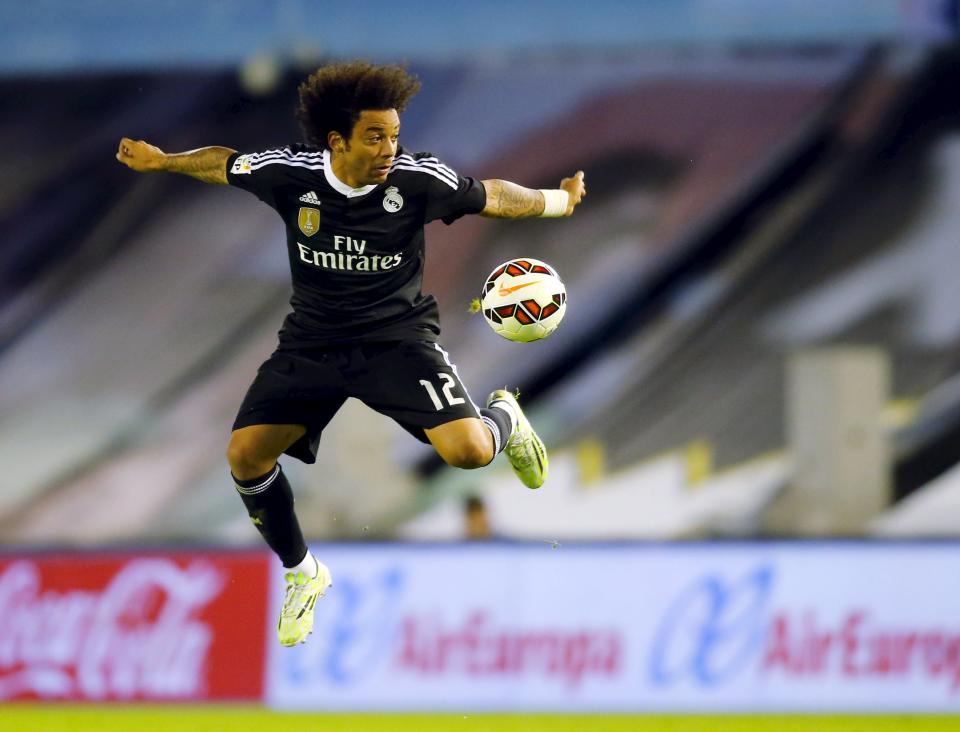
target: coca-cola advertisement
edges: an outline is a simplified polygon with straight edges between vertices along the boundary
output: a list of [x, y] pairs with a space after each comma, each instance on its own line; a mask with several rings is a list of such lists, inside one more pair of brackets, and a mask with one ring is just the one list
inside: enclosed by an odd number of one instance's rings
[[0, 558], [0, 700], [133, 701], [260, 699], [263, 693], [264, 641], [267, 595], [267, 557], [252, 553], [153, 553], [145, 555], [44, 555]]

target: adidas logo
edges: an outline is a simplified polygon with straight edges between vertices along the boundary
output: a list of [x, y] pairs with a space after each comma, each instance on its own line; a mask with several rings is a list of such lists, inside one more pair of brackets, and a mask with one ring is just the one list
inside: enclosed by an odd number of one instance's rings
[[306, 203], [313, 204], [318, 206], [322, 204], [317, 197], [314, 191], [310, 190], [305, 194], [299, 197], [299, 200]]

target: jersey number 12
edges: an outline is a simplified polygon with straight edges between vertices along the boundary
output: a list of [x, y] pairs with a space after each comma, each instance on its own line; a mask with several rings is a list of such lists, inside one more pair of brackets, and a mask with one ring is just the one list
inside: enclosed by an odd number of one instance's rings
[[[442, 388], [443, 395], [446, 399], [448, 405], [452, 406], [464, 403], [465, 399], [453, 396], [452, 391], [456, 383], [451, 375], [443, 373], [438, 373], [437, 376], [444, 384]], [[423, 385], [436, 409], [439, 411], [443, 409], [444, 405], [434, 386], [430, 381], [420, 379], [419, 383]]]

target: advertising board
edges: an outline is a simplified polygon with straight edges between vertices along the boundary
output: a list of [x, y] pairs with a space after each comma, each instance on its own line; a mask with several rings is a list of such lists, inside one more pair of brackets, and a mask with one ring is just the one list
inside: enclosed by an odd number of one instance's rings
[[0, 557], [0, 700], [122, 701], [253, 700], [262, 699], [268, 563], [265, 553], [180, 553], [135, 555], [86, 553]]
[[836, 543], [704, 544], [643, 546], [489, 545], [442, 547], [400, 545], [318, 546], [315, 551], [333, 570], [334, 586], [317, 607], [316, 629], [307, 644], [291, 649], [268, 643], [267, 700], [278, 708], [344, 709], [640, 711], [651, 710], [870, 710], [960, 711], [960, 597], [954, 545]]

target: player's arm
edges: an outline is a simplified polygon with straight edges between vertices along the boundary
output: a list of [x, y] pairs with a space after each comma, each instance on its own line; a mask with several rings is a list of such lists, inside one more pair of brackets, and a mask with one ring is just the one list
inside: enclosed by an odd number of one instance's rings
[[226, 166], [228, 158], [237, 151], [228, 148], [215, 146], [202, 148], [185, 152], [168, 154], [157, 147], [141, 140], [132, 140], [128, 138], [122, 138], [116, 156], [117, 160], [138, 172], [155, 172], [159, 171], [181, 173], [208, 183], [221, 184], [228, 184]]
[[570, 216], [586, 194], [583, 171], [579, 171], [572, 177], [562, 179], [559, 189], [549, 190], [530, 189], [508, 181], [496, 179], [482, 181], [486, 194], [486, 204], [480, 215], [484, 217], [513, 219], [544, 216], [551, 217]]

